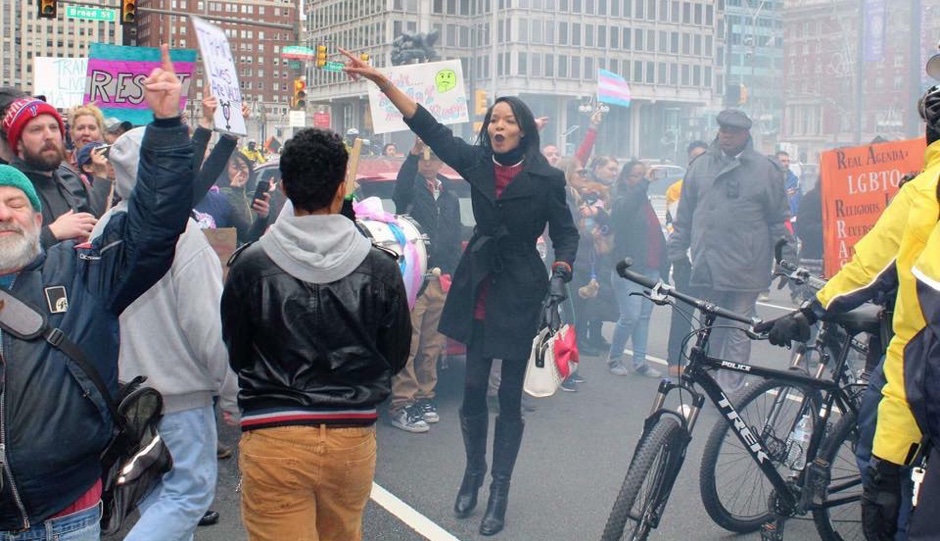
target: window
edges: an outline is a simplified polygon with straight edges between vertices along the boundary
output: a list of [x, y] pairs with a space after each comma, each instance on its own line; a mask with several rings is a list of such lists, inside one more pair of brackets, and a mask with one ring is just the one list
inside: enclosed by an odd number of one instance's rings
[[576, 79], [580, 79], [581, 75], [581, 56], [571, 56], [571, 78]]
[[630, 50], [631, 38], [631, 29], [623, 26], [622, 31], [621, 41], [623, 50]]
[[632, 17], [632, 6], [633, 0], [624, 0], [622, 5], [623, 9], [623, 14], [622, 12], [623, 17], [628, 18]]
[[710, 4], [705, 5], [705, 26], [712, 26], [714, 18], [714, 7]]
[[656, 0], [648, 0], [647, 5], [646, 18], [649, 20], [655, 20]]
[[693, 65], [693, 71], [692, 84], [697, 87], [701, 85], [701, 65]]
[[619, 27], [614, 26], [610, 28], [610, 38], [609, 45], [611, 49], [615, 49], [619, 48]]
[[664, 31], [660, 31], [659, 34], [658, 48], [658, 52], [662, 53], [666, 53], [669, 41], [667, 32]]
[[564, 22], [559, 22], [558, 31], [558, 43], [561, 45], [568, 45], [568, 24]]
[[533, 53], [531, 56], [531, 65], [532, 69], [531, 72], [533, 76], [538, 77], [542, 77], [542, 72], [541, 55], [537, 53]]
[[568, 55], [558, 55], [558, 78], [568, 78]]
[[594, 34], [594, 25], [589, 24], [585, 26], [585, 46], [590, 47], [595, 47]]
[[524, 52], [518, 52], [518, 68], [517, 73], [520, 75], [528, 75], [527, 54]]
[[580, 46], [582, 42], [581, 39], [581, 23], [572, 23], [571, 36], [571, 45], [576, 46]]
[[679, 54], [679, 32], [671, 32], [670, 37], [670, 48], [669, 52], [673, 54]]
[[690, 65], [682, 65], [681, 70], [681, 86], [690, 86]]
[[659, 63], [657, 69], [657, 84], [666, 84], [667, 80], [667, 72], [666, 63]]
[[642, 69], [643, 63], [640, 61], [634, 61], [633, 77], [632, 80], [636, 83], [642, 82]]
[[690, 24], [692, 19], [691, 12], [691, 4], [688, 2], [683, 2], [683, 17], [682, 22], [686, 24]]
[[687, 55], [691, 54], [691, 35], [685, 32], [682, 36], [682, 54]]
[[670, 21], [674, 23], [678, 23], [680, 19], [680, 2], [677, 0], [671, 1]]
[[644, 18], [644, 8], [645, 0], [636, 0], [636, 6], [635, 15], [636, 19], [640, 19]]
[[712, 69], [709, 65], [704, 68], [704, 86], [710, 88], [712, 85]]
[[702, 56], [702, 42], [701, 35], [697, 34], [694, 37], [694, 54], [698, 56]]
[[652, 62], [646, 62], [646, 78], [645, 82], [648, 84], [654, 84], [655, 68], [655, 64]]
[[694, 9], [694, 24], [701, 25], [703, 21], [703, 6], [700, 4], [695, 4]]
[[669, 83], [671, 85], [678, 85], [679, 78], [678, 75], [678, 64], [670, 64]]
[[554, 66], [555, 68], [554, 59], [554, 55], [550, 54], [546, 54], [544, 58], [544, 75], [547, 77], [554, 77]]
[[638, 30], [634, 35], [634, 50], [639, 51], [644, 51], [643, 42], [643, 38], [644, 34], [642, 30]]
[[597, 74], [595, 70], [594, 58], [590, 57], [585, 57], [584, 62], [584, 74], [583, 78], [586, 80], [591, 80], [595, 78]]

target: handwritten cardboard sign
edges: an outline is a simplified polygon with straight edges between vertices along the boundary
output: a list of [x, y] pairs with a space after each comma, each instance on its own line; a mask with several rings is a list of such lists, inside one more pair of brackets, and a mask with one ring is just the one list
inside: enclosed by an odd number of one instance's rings
[[824, 276], [831, 277], [852, 257], [854, 245], [871, 230], [888, 204], [897, 192], [901, 178], [908, 173], [916, 173], [922, 170], [926, 140], [917, 139], [838, 149], [822, 153], [821, 161], [821, 197], [823, 202]]
[[[92, 43], [89, 48], [89, 53], [83, 103], [95, 103], [102, 111], [105, 117], [114, 117], [139, 125], [147, 124], [152, 121], [152, 114], [144, 98], [142, 82], [161, 62], [160, 48], [118, 46], [98, 43]], [[184, 110], [196, 59], [196, 51], [189, 49], [170, 50], [170, 55], [176, 73], [182, 83], [182, 92], [179, 109]]]
[[[469, 121], [468, 106], [460, 60], [449, 60], [439, 62], [405, 65], [390, 68], [384, 71], [389, 80], [410, 97], [423, 106], [442, 124], [457, 124]], [[401, 114], [382, 92], [374, 85], [369, 84], [370, 111], [373, 123], [373, 131], [377, 134], [408, 130]]]
[[215, 110], [214, 121], [216, 130], [223, 132], [242, 136], [247, 135], [247, 128], [241, 110], [243, 100], [232, 53], [227, 37], [221, 28], [195, 16], [190, 15], [197, 37], [210, 91], [219, 101], [219, 107]]
[[66, 109], [83, 104], [85, 92], [88, 58], [69, 58], [35, 57], [33, 72], [33, 95], [46, 95], [46, 101], [57, 108]]

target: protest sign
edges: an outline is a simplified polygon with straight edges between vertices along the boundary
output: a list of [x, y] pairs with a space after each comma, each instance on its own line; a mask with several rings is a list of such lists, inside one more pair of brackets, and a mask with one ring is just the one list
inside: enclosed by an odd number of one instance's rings
[[66, 109], [83, 104], [84, 100], [88, 58], [69, 58], [35, 57], [33, 71], [33, 94], [45, 96], [47, 102], [60, 109]]
[[823, 207], [824, 273], [826, 277], [831, 277], [852, 257], [854, 245], [873, 227], [897, 191], [901, 179], [905, 174], [921, 172], [926, 141], [923, 138], [832, 150], [822, 153], [820, 168], [821, 195]]
[[[423, 106], [442, 124], [456, 124], [470, 121], [468, 107], [460, 61], [456, 60], [438, 62], [404, 65], [385, 69], [385, 74], [393, 84], [415, 101]], [[374, 85], [369, 84], [369, 91], [370, 110], [373, 121], [373, 132], [377, 134], [409, 130], [401, 114], [384, 94]]]
[[227, 37], [222, 29], [198, 17], [190, 15], [197, 37], [211, 95], [218, 99], [219, 105], [214, 116], [214, 123], [216, 130], [240, 136], [247, 135], [247, 128], [241, 110], [243, 100], [231, 50]]
[[[94, 103], [100, 108], [105, 117], [114, 117], [140, 126], [152, 122], [152, 113], [144, 98], [143, 81], [151, 72], [161, 64], [161, 53], [159, 48], [119, 46], [99, 43], [92, 43], [89, 48], [86, 83], [83, 103]], [[179, 109], [184, 110], [196, 59], [196, 51], [189, 49], [170, 50], [170, 55], [176, 73], [183, 84]]]

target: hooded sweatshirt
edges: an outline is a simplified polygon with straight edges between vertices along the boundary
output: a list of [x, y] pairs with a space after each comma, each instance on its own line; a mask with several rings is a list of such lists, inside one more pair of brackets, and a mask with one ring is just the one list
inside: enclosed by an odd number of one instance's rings
[[342, 215], [319, 215], [295, 216], [291, 202], [287, 201], [275, 223], [258, 243], [264, 251], [279, 267], [292, 276], [302, 281], [314, 283], [330, 283], [345, 277], [361, 265], [370, 251], [372, 244], [356, 227], [354, 223]]
[[[184, 232], [179, 238], [172, 267], [158, 282], [128, 307], [119, 317], [121, 345], [119, 355], [120, 379], [127, 381], [138, 375], [147, 376], [147, 384], [160, 391], [164, 399], [164, 414], [211, 406], [213, 395], [221, 394], [221, 404], [224, 411], [236, 414], [237, 382], [228, 365], [228, 354], [221, 336], [220, 304], [222, 289], [222, 270], [217, 255], [194, 220], [190, 219]], [[127, 211], [127, 200], [136, 182], [143, 127], [123, 134], [114, 144], [110, 152], [116, 175], [115, 191], [123, 200], [102, 217], [92, 234], [92, 238], [98, 236], [113, 214]]]

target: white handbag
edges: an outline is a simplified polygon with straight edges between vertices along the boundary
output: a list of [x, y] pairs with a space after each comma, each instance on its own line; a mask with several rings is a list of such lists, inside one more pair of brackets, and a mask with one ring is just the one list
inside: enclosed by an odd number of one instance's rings
[[[547, 326], [540, 329], [534, 340], [528, 361], [523, 386], [523, 390], [528, 394], [534, 397], [540, 398], [552, 396], [557, 390], [566, 376], [562, 374], [556, 361], [555, 342], [573, 332], [574, 328], [566, 324], [554, 332]], [[576, 368], [572, 364], [576, 363], [576, 354], [569, 364], [570, 368]]]

